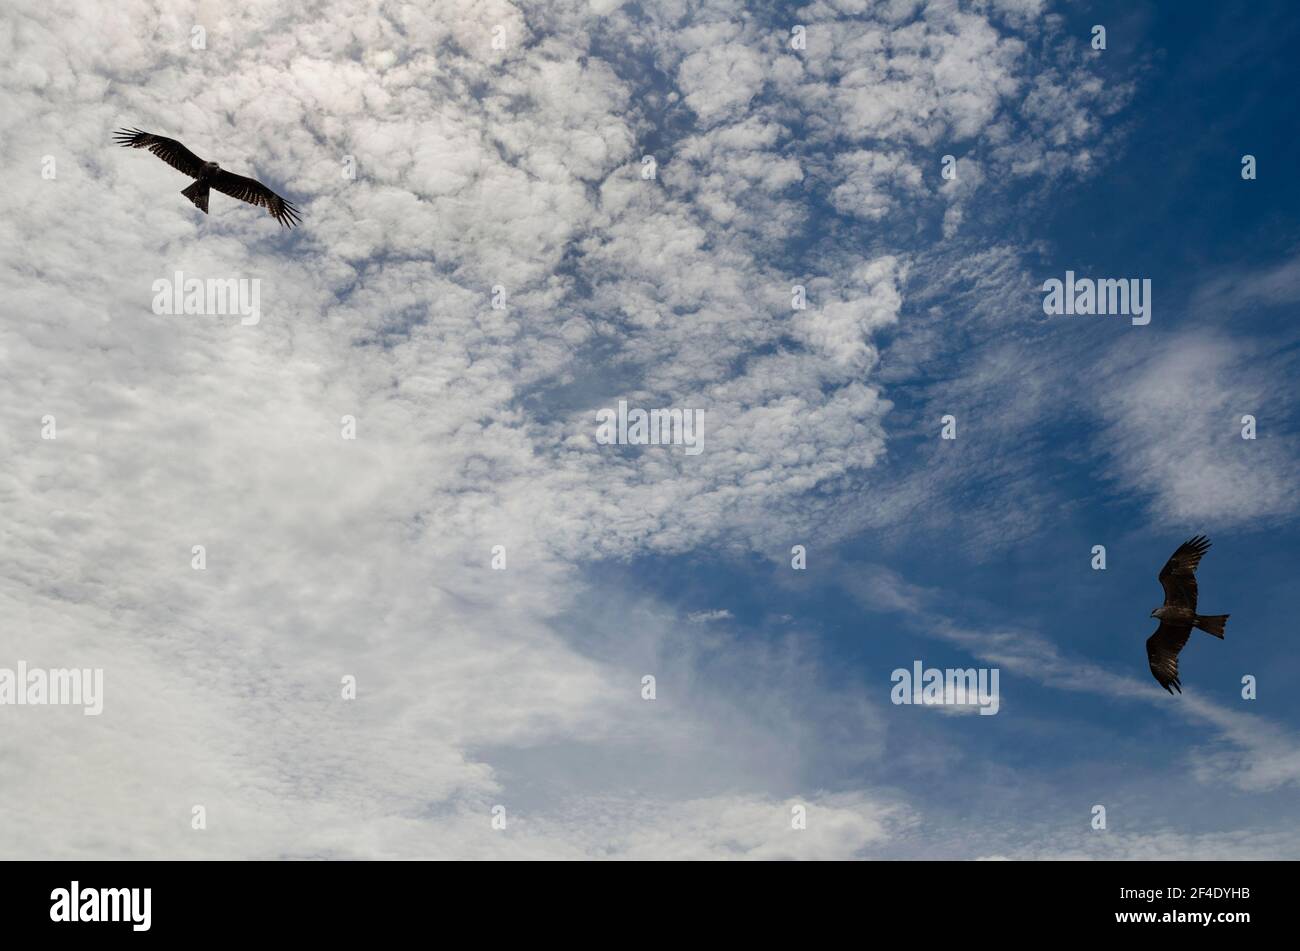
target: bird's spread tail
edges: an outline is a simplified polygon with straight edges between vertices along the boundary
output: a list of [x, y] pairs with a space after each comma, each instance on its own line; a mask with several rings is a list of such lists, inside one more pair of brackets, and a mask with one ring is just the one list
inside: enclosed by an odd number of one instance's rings
[[1225, 625], [1230, 615], [1221, 615], [1205, 616], [1197, 615], [1194, 624], [1198, 629], [1222, 639], [1224, 638]]
[[210, 188], [208, 184], [202, 181], [197, 180], [184, 190], [181, 193], [203, 212], [208, 214], [208, 201], [210, 192]]

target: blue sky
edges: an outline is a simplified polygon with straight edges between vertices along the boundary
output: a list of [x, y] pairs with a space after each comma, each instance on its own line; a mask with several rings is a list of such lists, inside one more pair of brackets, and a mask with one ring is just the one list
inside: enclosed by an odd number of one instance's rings
[[[1076, 662], [1143, 676], [1145, 640], [1157, 625], [1145, 615], [1163, 599], [1154, 574], [1182, 539], [1205, 530], [1217, 542], [1203, 569], [1205, 605], [1239, 597], [1248, 608], [1205, 608], [1234, 614], [1223, 644], [1198, 634], [1181, 664], [1196, 675], [1196, 692], [1223, 705], [1267, 717], [1293, 732], [1300, 710], [1288, 685], [1297, 668], [1287, 640], [1289, 580], [1295, 569], [1294, 515], [1256, 520], [1152, 519], [1149, 486], [1114, 480], [1093, 444], [1106, 441], [1098, 425], [1064, 403], [1027, 419], [1020, 435], [1037, 450], [1011, 473], [1056, 505], [1011, 545], [973, 543], [959, 525], [853, 533], [813, 549], [808, 577], [786, 577], [781, 548], [766, 553], [772, 561], [699, 553], [687, 558], [641, 558], [601, 568], [602, 583], [646, 587], [646, 597], [679, 604], [682, 613], [725, 608], [745, 637], [779, 642], [792, 636], [825, 665], [827, 686], [888, 681], [890, 670], [919, 658], [938, 667], [972, 666], [980, 654], [932, 639], [925, 622], [865, 607], [843, 585], [881, 565], [934, 593], [950, 615], [976, 632], [1008, 626], [1038, 633]], [[1196, 294], [1213, 281], [1260, 274], [1295, 260], [1297, 182], [1287, 173], [1240, 180], [1241, 155], [1285, 156], [1295, 119], [1294, 69], [1286, 52], [1297, 31], [1284, 6], [1187, 4], [1176, 9], [1083, 3], [1066, 10], [1067, 28], [1085, 36], [1094, 22], [1110, 25], [1110, 44], [1097, 72], [1134, 85], [1132, 98], [1113, 120], [1103, 170], [1018, 210], [992, 209], [989, 241], [1012, 237], [1039, 247], [1037, 272], [1151, 276], [1161, 316], [1149, 328], [1131, 329], [1102, 321], [1024, 331], [1059, 371], [1061, 392], [1088, 391], [1101, 354], [1119, 345], [1151, 352], [1188, 331], [1212, 328], [1286, 368], [1268, 404], [1270, 439], [1294, 439], [1294, 297], [1272, 306], [1194, 309]], [[1138, 701], [1118, 702], [1066, 673], [1047, 684], [1031, 676], [1003, 674], [1009, 714], [995, 720], [952, 718], [922, 726], [898, 722], [918, 715], [911, 707], [893, 708], [897, 766], [882, 781], [923, 794], [940, 814], [978, 823], [982, 808], [1006, 815], [1007, 782], [1032, 788], [1015, 811], [1054, 817], [1065, 802], [1085, 813], [1092, 802], [1120, 796], [1129, 828], [1149, 826], [1202, 834], [1295, 819], [1293, 792], [1231, 795], [1185, 782], [1186, 760], [1205, 744], [1204, 726]], [[945, 377], [961, 375], [967, 354], [953, 354], [912, 385], [890, 391], [895, 413], [923, 428], [937, 397]], [[906, 767], [912, 744], [953, 747], [952, 773], [983, 777], [974, 785]], [[912, 479], [933, 458], [933, 431], [890, 442], [891, 463]], [[959, 507], [1000, 509], [1005, 499], [997, 480], [955, 487]], [[874, 762], [827, 770], [829, 785], [882, 782]], [[1247, 672], [1275, 686], [1250, 704], [1240, 699], [1240, 677]], [[1094, 543], [1108, 546], [1108, 569], [1097, 573], [1089, 567]], [[1037, 298], [1007, 318], [1041, 324]], [[851, 235], [854, 223], [841, 217], [817, 227]], [[1171, 785], [1179, 789], [1176, 815], [1165, 798]], [[799, 754], [817, 762], [816, 748]]]
[[[1297, 187], [1290, 173], [1296, 28], [1287, 4], [1052, 3], [1045, 0], [841, 0], [748, 9], [729, 3], [440, 3], [356, 12], [346, 3], [223, 5], [127, 1], [113, 18], [19, 0], [0, 78], [0, 155], [31, 182], [2, 198], [6, 233], [0, 500], [9, 516], [0, 555], [1, 663], [104, 669], [105, 712], [2, 706], [0, 855], [35, 857], [709, 858], [1296, 857], [1300, 741], [1288, 595], [1296, 565]], [[1196, 632], [1180, 660], [1184, 693], [1168, 696], [1146, 670], [1159, 566], [1197, 532], [1215, 541], [1200, 569], [1202, 611], [1232, 613], [1223, 642]], [[186, 180], [147, 154], [112, 148], [109, 132], [125, 125], [162, 134], [285, 191], [305, 213], [294, 233], [218, 194], [205, 218], [178, 195]], [[914, 663], [1001, 671], [997, 716], [891, 704], [891, 671]], [[1043, 316], [1042, 282], [1066, 274], [1152, 281], [1153, 320]], [[620, 402], [703, 411], [704, 448], [599, 445], [595, 413]], [[262, 319], [153, 313], [154, 280], [260, 280]], [[943, 415], [957, 417], [957, 440], [938, 438]], [[1258, 439], [1239, 438], [1245, 413], [1258, 417]], [[1258, 180], [1240, 178], [1245, 153], [1257, 156]], [[1106, 26], [1106, 50], [1088, 47], [1093, 24]], [[1239, 695], [1245, 674], [1259, 678], [1258, 700]]]

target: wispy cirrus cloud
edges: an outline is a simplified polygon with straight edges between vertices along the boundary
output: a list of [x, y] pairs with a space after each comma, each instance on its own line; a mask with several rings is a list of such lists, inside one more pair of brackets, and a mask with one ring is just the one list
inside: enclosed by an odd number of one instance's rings
[[[844, 580], [851, 594], [869, 609], [896, 612], [908, 618], [917, 632], [946, 642], [983, 661], [1055, 690], [1088, 692], [1126, 702], [1135, 702], [1170, 709], [1164, 695], [1136, 677], [1116, 673], [1066, 650], [1040, 632], [1012, 625], [996, 629], [961, 621], [944, 613], [942, 593], [908, 582], [884, 566], [874, 565], [861, 568]], [[1198, 749], [1189, 759], [1195, 773], [1205, 782], [1230, 784], [1244, 790], [1265, 791], [1300, 783], [1300, 737], [1283, 725], [1259, 716], [1245, 714], [1189, 693], [1172, 708], [1177, 715], [1216, 729], [1216, 749]], [[979, 608], [978, 603], [967, 601], [967, 609]]]

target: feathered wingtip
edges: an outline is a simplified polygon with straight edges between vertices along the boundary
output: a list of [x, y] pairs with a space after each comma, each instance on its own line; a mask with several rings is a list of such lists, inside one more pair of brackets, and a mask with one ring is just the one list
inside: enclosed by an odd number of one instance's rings
[[281, 207], [278, 211], [274, 209], [268, 209], [269, 213], [284, 227], [291, 228], [301, 223], [301, 214], [295, 205], [286, 199], [281, 199]]
[[121, 129], [113, 132], [113, 136], [115, 140], [120, 146], [137, 148], [142, 147], [146, 144], [145, 140], [149, 137], [150, 134], [138, 129]]

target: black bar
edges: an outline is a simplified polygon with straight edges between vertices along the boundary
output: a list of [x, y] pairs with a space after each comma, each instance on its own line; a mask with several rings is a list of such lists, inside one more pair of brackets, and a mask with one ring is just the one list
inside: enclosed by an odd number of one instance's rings
[[[541, 941], [548, 935], [605, 937], [660, 934], [664, 941], [689, 926], [701, 932], [762, 937], [775, 927], [787, 926], [808, 936], [848, 928], [853, 934], [925, 937], [1133, 935], [1182, 939], [1194, 933], [1230, 940], [1257, 928], [1282, 929], [1295, 912], [1285, 908], [1294, 865], [1274, 862], [1036, 863], [1021, 862], [755, 863], [562, 863], [326, 862], [12, 862], [0, 867], [4, 882], [0, 908], [7, 935], [154, 938], [275, 938], [333, 941], [432, 928], [430, 938], [458, 922], [488, 937], [512, 932]], [[118, 911], [118, 921], [52, 921], [70, 908], [74, 881], [83, 911]], [[148, 929], [143, 929], [144, 890], [148, 888]], [[128, 904], [127, 893], [100, 889], [139, 889]], [[1151, 920], [1119, 919], [1137, 914]]]

